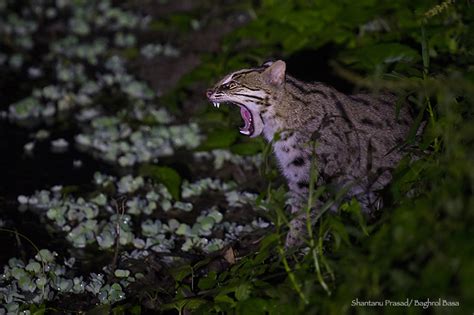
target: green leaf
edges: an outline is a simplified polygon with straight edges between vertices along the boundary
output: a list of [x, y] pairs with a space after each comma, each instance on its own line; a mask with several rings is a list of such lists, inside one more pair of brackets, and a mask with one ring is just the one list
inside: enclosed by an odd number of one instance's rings
[[210, 272], [208, 276], [200, 279], [198, 286], [201, 290], [206, 290], [211, 288], [215, 286], [216, 282], [217, 275], [216, 272]]
[[141, 313], [141, 307], [140, 305], [136, 305], [134, 306], [129, 310], [130, 312], [130, 314], [135, 315], [140, 315]]
[[[270, 301], [260, 298], [250, 298], [244, 302], [239, 303], [237, 311], [237, 313], [242, 314], [253, 314], [257, 315], [258, 314], [268, 314], [268, 305]], [[287, 312], [280, 310], [282, 309], [278, 309], [277, 314], [284, 314], [295, 313], [295, 312], [294, 308], [291, 312]], [[300, 313], [301, 312], [296, 312], [296, 313]], [[273, 312], [269, 312], [272, 313], [273, 315]]]
[[45, 249], [41, 249], [35, 257], [35, 259], [41, 262], [42, 261], [46, 263], [53, 262], [54, 260], [54, 255], [49, 250]]
[[31, 305], [29, 309], [30, 313], [33, 315], [41, 315], [45, 314], [46, 308], [47, 307], [43, 304], [42, 304], [38, 306], [34, 305]]
[[169, 167], [164, 167], [146, 164], [141, 167], [139, 171], [140, 175], [149, 177], [157, 181], [162, 183], [169, 191], [172, 196], [175, 200], [180, 200], [180, 194], [181, 178], [179, 174], [173, 169]]
[[179, 266], [170, 270], [171, 275], [172, 275], [176, 282], [177, 281], [181, 281], [185, 278], [191, 275], [193, 270], [191, 266], [187, 265], [182, 265], [184, 266]]
[[121, 305], [117, 306], [112, 309], [112, 314], [114, 315], [129, 314], [136, 315], [140, 315], [141, 313], [141, 306], [139, 305], [131, 306], [127, 304], [125, 305]]
[[422, 25], [421, 30], [422, 37], [421, 35], [422, 53], [422, 58], [423, 62], [424, 74], [428, 74], [429, 68], [430, 59], [429, 58], [429, 49], [428, 42], [425, 31], [425, 29]]
[[365, 46], [360, 48], [356, 51], [352, 53], [359, 63], [365, 67], [370, 69], [377, 65], [394, 63], [401, 62], [415, 62], [421, 59], [421, 58], [418, 52], [410, 47], [397, 43], [383, 43], [369, 46]]
[[197, 150], [202, 151], [210, 150], [218, 148], [228, 148], [236, 141], [237, 137], [237, 133], [235, 130], [225, 129], [217, 129], [208, 134], [207, 138], [201, 145]]
[[338, 239], [342, 239], [347, 245], [350, 245], [350, 240], [346, 228], [339, 218], [334, 218], [330, 216], [327, 218], [330, 227], [333, 231], [333, 235], [338, 242]]
[[[364, 218], [362, 214], [362, 211], [360, 203], [354, 198], [347, 203], [344, 203], [341, 207], [342, 210], [346, 212], [351, 213], [357, 220], [359, 224], [359, 226], [365, 235], [368, 236], [369, 234], [368, 232], [366, 223]], [[343, 234], [340, 235], [343, 236]]]
[[85, 314], [89, 315], [106, 315], [110, 314], [110, 305], [106, 304], [102, 305], [100, 305], [90, 310]]
[[230, 304], [233, 308], [236, 304], [235, 300], [228, 296], [229, 295], [223, 294], [218, 294], [214, 299], [215, 302], [217, 303], [221, 303]]
[[119, 278], [125, 278], [129, 276], [130, 275], [130, 271], [128, 270], [116, 269], [114, 273], [115, 276]]
[[37, 262], [30, 262], [25, 268], [26, 270], [34, 273], [38, 273], [41, 269], [41, 265]]
[[207, 303], [207, 301], [203, 299], [200, 299], [195, 298], [187, 300], [184, 306], [187, 310], [194, 310], [198, 308], [202, 305]]
[[236, 289], [235, 294], [237, 300], [242, 301], [248, 299], [248, 298], [250, 295], [251, 289], [251, 285], [247, 283], [242, 283], [244, 284], [240, 284]]
[[232, 153], [233, 153], [246, 156], [250, 155], [254, 155], [260, 152], [262, 152], [263, 148], [262, 142], [260, 141], [252, 141], [250, 142], [240, 143], [232, 145], [230, 149]]

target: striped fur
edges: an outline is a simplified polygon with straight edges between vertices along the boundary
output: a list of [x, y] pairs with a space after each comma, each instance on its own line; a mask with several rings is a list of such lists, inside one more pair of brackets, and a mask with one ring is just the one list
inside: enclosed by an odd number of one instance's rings
[[[307, 198], [311, 163], [315, 160], [318, 173], [318, 184], [325, 184], [338, 189], [344, 188], [348, 190], [346, 198], [356, 197], [367, 211], [381, 205], [376, 202], [381, 199], [377, 192], [387, 186], [391, 179], [391, 171], [402, 157], [402, 152], [392, 149], [401, 143], [408, 133], [412, 119], [408, 111], [402, 108], [397, 120], [395, 110], [395, 98], [391, 95], [345, 95], [330, 87], [321, 83], [305, 83], [285, 74], [286, 64], [282, 61], [264, 63], [261, 67], [240, 70], [227, 75], [207, 92], [211, 102], [224, 103], [231, 103], [249, 110], [252, 116], [253, 132], [247, 135], [254, 137], [262, 135], [269, 141], [273, 141], [273, 148], [283, 174], [287, 180], [290, 191], [290, 205], [293, 213], [298, 213]], [[292, 222], [292, 229], [287, 239], [287, 246], [298, 243], [298, 228], [303, 226], [299, 217]], [[316, 146], [310, 144], [316, 141]]]

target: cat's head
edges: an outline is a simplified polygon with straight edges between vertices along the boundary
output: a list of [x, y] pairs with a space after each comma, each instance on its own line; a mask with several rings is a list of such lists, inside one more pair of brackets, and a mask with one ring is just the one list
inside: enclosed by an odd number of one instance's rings
[[279, 97], [281, 94], [284, 86], [285, 78], [286, 65], [284, 61], [279, 60], [274, 62], [265, 62], [262, 66], [250, 69], [244, 69], [231, 73], [218, 82], [213, 88], [207, 90], [206, 95], [211, 102], [217, 107], [222, 103], [231, 103], [239, 106], [241, 115], [245, 125], [239, 129], [241, 133], [251, 137], [255, 137], [261, 134], [264, 128], [264, 121], [262, 117], [262, 113], [266, 112]]

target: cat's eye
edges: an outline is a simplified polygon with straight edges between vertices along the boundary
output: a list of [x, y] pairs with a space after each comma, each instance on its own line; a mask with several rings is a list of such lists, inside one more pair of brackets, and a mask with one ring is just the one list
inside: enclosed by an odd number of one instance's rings
[[235, 82], [232, 82], [222, 85], [222, 89], [232, 89], [236, 87], [237, 87], [238, 84]]

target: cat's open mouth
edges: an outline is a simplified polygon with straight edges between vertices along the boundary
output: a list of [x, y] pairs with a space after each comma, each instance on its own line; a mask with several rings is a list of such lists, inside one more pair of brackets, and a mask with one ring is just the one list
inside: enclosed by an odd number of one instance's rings
[[[243, 135], [251, 136], [254, 132], [254, 126], [253, 117], [251, 111], [244, 105], [236, 103], [230, 102], [231, 103], [240, 107], [240, 113], [242, 118], [244, 122], [244, 126], [240, 127], [239, 129], [240, 133], [245, 134]], [[217, 102], [213, 102], [213, 105], [218, 108], [220, 108], [219, 107], [221, 103]]]

